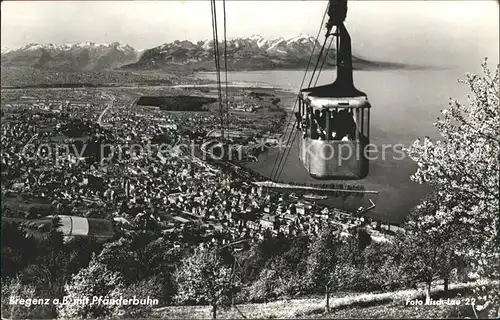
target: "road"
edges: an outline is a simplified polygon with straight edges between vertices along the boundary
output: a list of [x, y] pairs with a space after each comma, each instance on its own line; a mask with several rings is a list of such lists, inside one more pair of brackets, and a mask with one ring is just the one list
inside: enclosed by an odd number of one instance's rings
[[[115, 95], [111, 92], [102, 91], [101, 93], [102, 97], [106, 98], [106, 99], [110, 100], [105, 108], [101, 113], [98, 118], [97, 123], [102, 127], [112, 126], [112, 124], [105, 125], [102, 121], [103, 118], [114, 105], [114, 104], [117, 99]], [[130, 94], [132, 94], [137, 97], [130, 100], [130, 101], [126, 109], [131, 109], [137, 102], [140, 96], [140, 95], [134, 92], [130, 92]]]

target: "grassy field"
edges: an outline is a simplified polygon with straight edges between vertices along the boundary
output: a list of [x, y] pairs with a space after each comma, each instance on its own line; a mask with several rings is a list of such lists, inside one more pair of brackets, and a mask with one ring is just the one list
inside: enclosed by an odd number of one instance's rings
[[[469, 316], [472, 311], [471, 307], [463, 306], [472, 288], [485, 284], [477, 283], [451, 284], [447, 294], [443, 293], [442, 286], [432, 288], [432, 299], [436, 300], [440, 298], [446, 299], [461, 300], [462, 305], [458, 307], [453, 305], [429, 306], [416, 306], [406, 305], [406, 299], [424, 299], [424, 292], [420, 290], [402, 290], [394, 292], [339, 295], [333, 294], [330, 301], [330, 313], [324, 313], [324, 297], [315, 297], [298, 299], [282, 300], [266, 303], [255, 303], [239, 305], [227, 310], [219, 309], [217, 318], [224, 319], [240, 319], [244, 318], [255, 319], [265, 319], [320, 318], [325, 319], [348, 318], [430, 318], [435, 319], [462, 316]], [[204, 319], [211, 318], [211, 308], [207, 306], [178, 306], [174, 307], [166, 307], [155, 310], [154, 317], [163, 318], [188, 319]]]
[[[412, 319], [434, 319], [453, 318], [471, 316], [474, 318], [471, 307], [469, 305], [470, 312], [466, 314], [466, 310], [460, 309], [460, 310], [455, 306], [448, 305], [432, 306], [411, 306], [400, 303], [388, 303], [390, 304], [385, 304], [367, 307], [357, 307], [335, 310], [330, 313], [311, 316], [305, 318], [327, 319]], [[460, 298], [461, 302], [465, 303], [465, 298]]]

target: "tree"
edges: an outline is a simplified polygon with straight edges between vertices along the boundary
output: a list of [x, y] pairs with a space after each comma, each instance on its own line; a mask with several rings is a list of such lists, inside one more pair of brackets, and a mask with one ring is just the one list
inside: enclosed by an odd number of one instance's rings
[[360, 228], [356, 227], [349, 230], [349, 236], [344, 237], [340, 233], [336, 245], [336, 262], [332, 269], [330, 270], [329, 277], [331, 285], [330, 290], [341, 290], [364, 291], [371, 286], [367, 278], [365, 273], [363, 273], [364, 264], [363, 257], [363, 251], [367, 245], [367, 241], [365, 238], [365, 232]]
[[[166, 304], [170, 303], [175, 293], [175, 286], [173, 276], [175, 269], [175, 265], [180, 262], [184, 249], [182, 248], [174, 248], [171, 242], [163, 238], [159, 238], [149, 243], [144, 249], [144, 252], [139, 256], [145, 269], [147, 267], [149, 271], [148, 275], [154, 275], [154, 278], [148, 278], [151, 279], [156, 279], [158, 284], [160, 285], [161, 302]], [[147, 284], [147, 279], [142, 281]], [[152, 291], [149, 295], [153, 295]]]
[[229, 305], [233, 287], [231, 279], [232, 274], [231, 268], [224, 264], [218, 248], [208, 249], [197, 247], [193, 254], [182, 260], [181, 265], [177, 270], [174, 277], [176, 280], [178, 291], [175, 300], [181, 303], [189, 302], [202, 303], [209, 303], [212, 307], [212, 313], [213, 319], [216, 319], [217, 307]]
[[34, 261], [36, 257], [36, 248], [35, 250], [36, 243], [33, 237], [26, 237], [26, 233], [18, 224], [3, 222], [1, 236], [2, 241], [1, 258], [1, 272], [2, 278], [13, 277], [21, 271], [28, 265]]
[[[123, 295], [124, 289], [121, 277], [119, 273], [110, 271], [104, 264], [100, 263], [94, 254], [91, 260], [88, 267], [80, 270], [64, 287], [66, 298], [69, 302], [84, 301], [85, 298], [91, 299], [102, 296], [111, 299], [118, 299]], [[81, 319], [94, 318], [100, 318], [116, 316], [122, 311], [120, 304], [88, 303], [67, 303], [58, 305], [58, 313], [61, 318]]]
[[405, 279], [411, 283], [415, 284], [420, 281], [426, 283], [426, 300], [430, 301], [430, 290], [433, 280], [440, 278], [444, 280], [444, 290], [448, 290], [448, 283], [452, 270], [459, 265], [460, 257], [456, 252], [461, 241], [462, 230], [456, 225], [443, 226], [441, 219], [430, 219], [439, 213], [439, 198], [435, 192], [413, 210], [409, 216], [404, 226], [406, 233], [398, 235], [399, 253], [401, 257], [402, 269]]
[[66, 259], [68, 263], [67, 270], [68, 275], [76, 274], [79, 270], [88, 266], [91, 259], [94, 254], [99, 254], [102, 250], [102, 244], [98, 242], [95, 237], [91, 236], [87, 237], [78, 237], [73, 239], [66, 244], [65, 255], [66, 253]]
[[[457, 253], [461, 249], [458, 247], [468, 239], [462, 235], [467, 234], [467, 230], [463, 224], [457, 224], [453, 223], [447, 224], [443, 223], [443, 220], [435, 216], [441, 213], [439, 191], [433, 193], [414, 209], [410, 215], [405, 225], [406, 231], [419, 238], [424, 238], [429, 243], [440, 244], [440, 260], [437, 264], [438, 268], [438, 272], [437, 276], [443, 280], [444, 286], [444, 291], [448, 291], [448, 286], [450, 275], [453, 269], [458, 268], [464, 261], [464, 257]], [[453, 202], [450, 204], [447, 206], [453, 206]]]
[[[148, 245], [158, 238], [154, 234], [138, 232], [138, 233], [131, 232], [125, 236], [115, 241], [105, 244], [103, 249], [99, 255], [99, 261], [105, 264], [108, 269], [120, 273], [125, 284], [128, 285], [148, 277], [153, 273], [152, 267], [157, 266], [150, 262], [151, 256], [145, 252]], [[161, 248], [160, 250], [168, 250], [165, 248]]]
[[115, 241], [105, 244], [101, 252], [98, 257], [99, 261], [105, 265], [108, 269], [121, 274], [124, 282], [128, 285], [137, 281], [143, 278], [143, 270], [141, 267], [142, 264], [140, 258], [138, 250], [134, 250], [133, 245], [134, 240], [129, 237], [123, 237]]
[[329, 312], [329, 303], [330, 293], [335, 290], [343, 289], [356, 290], [372, 289], [372, 275], [367, 273], [368, 269], [364, 271], [363, 255], [365, 248], [371, 244], [371, 238], [364, 228], [360, 227], [356, 227], [349, 230], [349, 236], [345, 237], [341, 235], [341, 229], [337, 230], [331, 226], [323, 229], [319, 236], [312, 244], [310, 250], [310, 254], [307, 260], [307, 270], [304, 277], [312, 289], [323, 289], [325, 296], [325, 310]]
[[393, 291], [404, 286], [401, 278], [400, 265], [400, 256], [394, 242], [390, 242], [374, 242], [367, 247], [362, 254], [363, 258], [363, 278], [370, 280], [368, 284], [370, 289], [388, 291]]
[[[161, 294], [163, 282], [161, 277], [153, 276], [151, 278], [136, 282], [132, 284], [124, 289], [124, 297], [134, 297], [134, 296], [142, 298], [146, 297], [150, 297], [153, 299], [160, 299], [164, 296]], [[148, 304], [139, 304], [137, 305], [124, 305], [122, 317], [128, 319], [147, 318], [151, 315], [152, 309], [152, 305]]]
[[468, 104], [462, 104], [455, 100], [450, 99], [449, 108], [442, 111], [443, 118], [437, 121], [435, 125], [444, 140], [435, 142], [426, 137], [422, 145], [418, 139], [407, 151], [410, 157], [417, 163], [418, 167], [412, 179], [420, 183], [426, 183], [436, 188], [438, 197], [438, 208], [435, 214], [422, 216], [421, 221], [430, 224], [434, 224], [436, 229], [457, 228], [464, 232], [455, 247], [458, 253], [471, 258], [476, 262], [474, 266], [482, 277], [492, 279], [497, 278], [498, 274], [491, 272], [491, 267], [497, 263], [500, 256], [499, 235], [500, 220], [499, 207], [499, 190], [498, 185], [500, 169], [500, 120], [499, 97], [499, 67], [493, 73], [489, 70], [486, 61], [482, 64], [483, 75], [468, 74], [465, 80], [460, 82], [467, 85], [471, 91]]
[[2, 309], [1, 307], [2, 318], [20, 319], [35, 318], [53, 318], [51, 307], [43, 305], [29, 305], [25, 304], [21, 305], [16, 303], [12, 304], [10, 302], [11, 299], [24, 299], [37, 297], [38, 293], [35, 286], [32, 284], [23, 284], [20, 276], [9, 279], [2, 279], [2, 288], [1, 293], [2, 297], [1, 302]]
[[[59, 216], [54, 215], [51, 220], [50, 224], [44, 225], [47, 229], [43, 230], [49, 233], [36, 243], [37, 256], [35, 260], [22, 271], [23, 281], [34, 284], [38, 289], [43, 290], [52, 298], [59, 298], [63, 295], [64, 285], [71, 275], [69, 269], [70, 258], [68, 248], [65, 244], [63, 235], [60, 229], [62, 223]], [[54, 318], [56, 315], [56, 309], [54, 305], [51, 305]]]
[[331, 226], [323, 229], [319, 236], [311, 245], [310, 254], [307, 260], [307, 269], [305, 277], [308, 284], [311, 288], [323, 287], [325, 294], [325, 308], [328, 313], [329, 309], [329, 296], [332, 285], [333, 277], [331, 276], [337, 262], [337, 251], [340, 239], [339, 236]]
[[468, 74], [466, 80], [461, 82], [468, 85], [472, 93], [469, 97], [469, 105], [464, 105], [454, 100], [450, 101], [449, 109], [442, 111], [443, 119], [439, 119], [435, 125], [444, 139], [435, 143], [427, 137], [421, 145], [418, 139], [408, 150], [410, 157], [417, 163], [418, 169], [411, 178], [420, 183], [426, 183], [437, 188], [440, 201], [440, 211], [435, 218], [441, 219], [447, 224], [454, 223], [467, 225], [471, 236], [479, 236], [474, 238], [480, 243], [473, 243], [477, 252], [483, 246], [498, 238], [497, 228], [499, 219], [499, 194], [498, 181], [500, 170], [498, 163], [500, 158], [500, 122], [499, 99], [499, 73], [498, 66], [494, 75], [489, 71], [485, 62], [482, 66], [484, 74], [483, 78], [473, 74]]

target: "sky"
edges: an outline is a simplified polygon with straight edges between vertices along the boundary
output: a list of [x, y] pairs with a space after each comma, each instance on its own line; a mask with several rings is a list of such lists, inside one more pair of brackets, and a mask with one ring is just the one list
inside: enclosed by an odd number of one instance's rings
[[[498, 63], [499, 49], [499, 3], [493, 0], [427, 1], [403, 1], [349, 0], [346, 26], [351, 34], [354, 54], [365, 58], [407, 63], [455, 66], [473, 61], [476, 66], [486, 56], [494, 63]], [[17, 47], [31, 43], [52, 43], [56, 44], [86, 42], [107, 43], [117, 41], [142, 50], [173, 41], [186, 39], [192, 41], [204, 40], [212, 38], [210, 8], [210, 2], [206, 0], [180, 1], [64, 1], [1, 1], [1, 46], [9, 48]], [[258, 1], [226, 0], [228, 38], [243, 37], [259, 34], [266, 38], [291, 37], [301, 33], [316, 36], [327, 1], [314, 0], [278, 1]], [[222, 34], [222, 1], [218, 1], [217, 8], [221, 38]]]

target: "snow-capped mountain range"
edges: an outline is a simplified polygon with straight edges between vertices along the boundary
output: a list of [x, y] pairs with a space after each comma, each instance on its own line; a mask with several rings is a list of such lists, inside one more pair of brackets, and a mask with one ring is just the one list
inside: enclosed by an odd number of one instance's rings
[[[265, 39], [259, 35], [253, 35], [247, 38], [227, 39], [227, 62], [229, 70], [245, 70], [291, 68], [300, 68], [306, 66], [313, 48], [317, 54], [320, 49], [320, 45], [315, 38], [307, 35], [301, 34], [295, 37], [287, 38]], [[195, 43], [185, 40], [165, 44], [144, 51], [141, 57], [137, 62], [123, 67], [125, 69], [139, 70], [146, 69], [165, 69], [182, 66], [187, 67], [192, 70], [214, 70], [214, 40], [199, 41]], [[224, 45], [219, 42], [219, 50], [222, 65], [224, 62]], [[334, 60], [334, 55], [330, 54], [327, 64], [331, 65]]]
[[[52, 44], [29, 44], [17, 49], [10, 49], [2, 48], [1, 61], [3, 66], [28, 66], [40, 69], [48, 69], [72, 71], [98, 70], [119, 68], [126, 70], [172, 70], [207, 71], [214, 70], [214, 44], [212, 40], [199, 41], [195, 43], [187, 40], [181, 41], [177, 40], [150, 49], [140, 50], [116, 42], [108, 44], [98, 44], [91, 42], [58, 45]], [[308, 35], [301, 34], [294, 37], [286, 38], [266, 39], [259, 35], [255, 35], [245, 38], [234, 38], [227, 41], [227, 62], [229, 70], [285, 69], [306, 67], [313, 49], [317, 59], [321, 45], [315, 38]], [[353, 57], [354, 67], [379, 64]], [[325, 65], [332, 66], [335, 62], [335, 53], [332, 49], [328, 55]], [[219, 42], [219, 51], [221, 55], [221, 65], [224, 65], [224, 45]]]
[[43, 69], [52, 69], [64, 71], [71, 71], [94, 70], [115, 68], [138, 60], [140, 52], [128, 45], [124, 45], [117, 42], [106, 44], [98, 44], [91, 42], [84, 43], [68, 44], [43, 44], [31, 43], [16, 49], [10, 49], [2, 47], [1, 58], [2, 66], [28, 66]]

